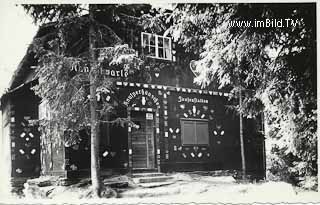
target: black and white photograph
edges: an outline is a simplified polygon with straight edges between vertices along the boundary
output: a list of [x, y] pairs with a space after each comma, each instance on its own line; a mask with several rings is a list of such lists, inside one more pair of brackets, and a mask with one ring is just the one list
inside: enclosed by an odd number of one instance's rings
[[320, 204], [317, 96], [317, 73], [319, 3], [315, 1], [249, 1], [197, 1], [193, 2], [173, 1], [90, 1], [68, 2], [8, 1], [0, 2], [0, 178], [0, 204], [239, 204], [267, 204], [300, 203]]

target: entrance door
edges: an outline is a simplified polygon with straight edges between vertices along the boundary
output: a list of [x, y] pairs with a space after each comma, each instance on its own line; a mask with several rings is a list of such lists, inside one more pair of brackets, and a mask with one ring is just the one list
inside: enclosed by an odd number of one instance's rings
[[144, 112], [132, 111], [131, 116], [132, 121], [140, 127], [136, 128], [132, 128], [132, 163], [133, 169], [155, 169], [155, 163], [154, 140], [154, 113]]

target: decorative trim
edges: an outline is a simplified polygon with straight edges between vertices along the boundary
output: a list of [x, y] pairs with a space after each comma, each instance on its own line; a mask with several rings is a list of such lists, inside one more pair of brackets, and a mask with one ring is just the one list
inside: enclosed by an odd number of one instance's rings
[[118, 86], [128, 87], [126, 86], [135, 87], [140, 87], [152, 89], [163, 90], [175, 91], [179, 92], [188, 93], [195, 93], [208, 95], [219, 96], [228, 97], [232, 97], [234, 96], [230, 93], [216, 91], [212, 91], [190, 88], [186, 88], [170, 86], [167, 86], [155, 84], [146, 84], [126, 82], [121, 81], [117, 81], [116, 84]]
[[[156, 114], [155, 124], [156, 126], [156, 142], [154, 146], [155, 146], [155, 149], [160, 149], [160, 122], [159, 115], [160, 117], [159, 111], [160, 113], [160, 108], [158, 107], [155, 112]], [[160, 171], [160, 163], [161, 165], [160, 157], [160, 153], [158, 154], [157, 152], [157, 169], [159, 173]]]
[[[132, 127], [128, 126], [128, 168], [130, 173], [132, 169], [132, 139], [131, 128]], [[131, 110], [129, 106], [127, 109], [127, 115], [129, 122], [131, 119]], [[130, 127], [130, 132], [129, 130]]]
[[170, 93], [169, 91], [165, 92], [164, 91], [163, 98], [163, 111], [164, 121], [163, 119], [164, 124], [163, 125], [164, 129], [163, 131], [164, 135], [164, 139], [163, 139], [166, 152], [165, 153], [164, 158], [165, 160], [169, 160], [169, 153], [168, 149], [169, 143], [168, 138], [169, 136], [168, 131], [169, 133], [168, 122], [168, 105], [167, 107], [168, 100], [167, 100]]

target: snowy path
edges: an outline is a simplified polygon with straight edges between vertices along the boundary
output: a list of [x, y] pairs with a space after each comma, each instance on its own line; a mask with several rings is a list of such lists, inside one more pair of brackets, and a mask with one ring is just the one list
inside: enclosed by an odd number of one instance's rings
[[[29, 204], [40, 203], [44, 204], [69, 203], [73, 204], [86, 203], [129, 204], [145, 203], [150, 204], [168, 203], [172, 204], [179, 203], [231, 203], [249, 203], [258, 202], [281, 203], [285, 202], [306, 203], [311, 202], [320, 204], [320, 194], [316, 192], [296, 192], [291, 185], [283, 182], [244, 183], [238, 183], [231, 177], [216, 177], [195, 175], [183, 174], [174, 174], [175, 182], [169, 185], [152, 188], [148, 188], [138, 187], [126, 190], [117, 196], [122, 198], [94, 199], [78, 199], [82, 192], [84, 192], [86, 188], [82, 188], [75, 191], [60, 187], [61, 191], [57, 190], [55, 194], [51, 200], [35, 199], [9, 199], [5, 201], [8, 203], [18, 203]], [[4, 201], [2, 197], [0, 201]]]

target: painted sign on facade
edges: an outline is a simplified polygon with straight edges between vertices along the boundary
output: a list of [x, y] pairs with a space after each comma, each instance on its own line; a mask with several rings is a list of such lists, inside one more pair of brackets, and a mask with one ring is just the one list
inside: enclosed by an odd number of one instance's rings
[[183, 102], [190, 103], [199, 103], [208, 104], [208, 100], [206, 99], [194, 97], [195, 98], [186, 97], [178, 96], [178, 101], [179, 103]]
[[[108, 68], [102, 67], [97, 69], [99, 69], [99, 73], [105, 75], [109, 77], [123, 77], [126, 78], [127, 76], [128, 78], [130, 65], [128, 64], [124, 64], [123, 67], [120, 68], [119, 66], [110, 66], [110, 68]], [[79, 72], [84, 73], [89, 73], [91, 69], [90, 68], [86, 63], [77, 62], [72, 64], [71, 71]]]
[[138, 96], [147, 97], [157, 106], [159, 106], [159, 101], [158, 97], [157, 97], [149, 91], [144, 89], [141, 89], [130, 93], [124, 102], [125, 105], [128, 106], [129, 106], [130, 102], [134, 99], [138, 97]]

